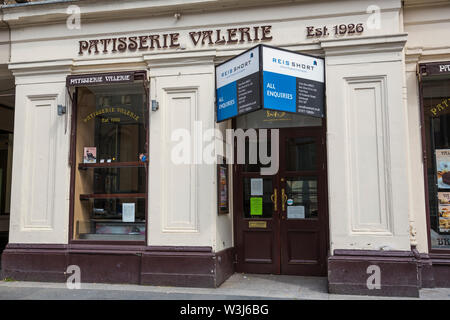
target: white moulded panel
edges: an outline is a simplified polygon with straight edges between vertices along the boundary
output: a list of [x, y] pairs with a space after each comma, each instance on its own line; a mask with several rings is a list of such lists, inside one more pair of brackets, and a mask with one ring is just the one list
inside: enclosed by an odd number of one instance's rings
[[[195, 122], [197, 119], [197, 89], [185, 89], [179, 90], [174, 89], [165, 91], [165, 107], [164, 111], [165, 119], [164, 141], [168, 142], [172, 141], [172, 135], [178, 130], [182, 135], [183, 131], [191, 135], [189, 150], [188, 154], [182, 150], [177, 155], [180, 162], [184, 156], [190, 163], [172, 163], [172, 154], [174, 145], [172, 143], [172, 148], [166, 149], [166, 159], [171, 162], [171, 166], [163, 166], [163, 184], [164, 194], [169, 198], [163, 203], [162, 212], [164, 216], [163, 232], [198, 232], [197, 179], [197, 167], [192, 160], [195, 149], [192, 141], [197, 141], [195, 126]], [[182, 136], [183, 141], [187, 141], [188, 136]]]
[[349, 194], [351, 198], [351, 233], [382, 233], [386, 235], [392, 235], [391, 224], [392, 207], [390, 198], [389, 167], [389, 130], [388, 126], [385, 82], [385, 77], [379, 78], [359, 78], [347, 79], [348, 101], [346, 112], [348, 136], [348, 150], [350, 186]]
[[[214, 128], [214, 64], [208, 63], [201, 66], [182, 66], [174, 68], [160, 68], [156, 65], [151, 70], [151, 96], [161, 104], [159, 110], [150, 113], [149, 178], [149, 195], [148, 244], [152, 246], [202, 246], [215, 247], [217, 206], [215, 182], [216, 176], [216, 165], [208, 164], [201, 158], [203, 149], [200, 145], [207, 129]], [[187, 158], [179, 157], [184, 144], [186, 148], [182, 151], [187, 153]], [[188, 74], [193, 71], [204, 72], [199, 74]], [[171, 71], [175, 75], [167, 75]], [[160, 75], [161, 70], [164, 74]]]
[[23, 204], [26, 208], [23, 211], [23, 230], [45, 229], [50, 230], [54, 230], [53, 219], [55, 200], [55, 172], [53, 164], [56, 163], [56, 151], [57, 146], [56, 141], [57, 137], [53, 131], [54, 124], [57, 116], [56, 107], [57, 109], [56, 97], [46, 97], [32, 96], [28, 98], [28, 106], [26, 116], [26, 124], [25, 141], [27, 141], [25, 152], [26, 158], [30, 160], [29, 165], [26, 169], [26, 179], [23, 188], [29, 191], [25, 192], [26, 198]]

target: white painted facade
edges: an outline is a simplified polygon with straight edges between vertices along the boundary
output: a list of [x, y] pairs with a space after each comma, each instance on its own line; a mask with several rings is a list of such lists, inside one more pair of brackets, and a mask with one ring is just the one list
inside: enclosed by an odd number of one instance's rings
[[[189, 31], [224, 29], [235, 27], [271, 25], [271, 40], [266, 44], [290, 50], [324, 57], [326, 65], [326, 103], [330, 252], [336, 249], [408, 250], [416, 243], [420, 252], [428, 252], [419, 116], [419, 107], [415, 67], [417, 62], [432, 61], [438, 58], [449, 60], [449, 49], [445, 45], [449, 7], [425, 8], [403, 7], [400, 0], [380, 1], [380, 28], [368, 28], [367, 24], [374, 16], [366, 12], [374, 1], [240, 1], [195, 0], [142, 1], [132, 0], [107, 6], [105, 1], [83, 1], [74, 3], [81, 7], [81, 29], [67, 29], [66, 24], [68, 3], [25, 6], [5, 8], [3, 17], [11, 27], [11, 58], [9, 67], [15, 78], [16, 94], [10, 237], [10, 243], [68, 244], [69, 238], [69, 204], [70, 170], [68, 159], [70, 140], [70, 120], [55, 113], [57, 105], [66, 103], [66, 75], [129, 70], [148, 70], [150, 78], [150, 97], [160, 103], [159, 111], [150, 112], [150, 147], [148, 245], [163, 246], [211, 246], [215, 252], [233, 246], [233, 213], [217, 216], [216, 170], [214, 165], [173, 165], [170, 159], [172, 130], [180, 127], [193, 130], [195, 121], [202, 121], [203, 129], [232, 127], [230, 122], [215, 124], [214, 65], [260, 43], [254, 42], [231, 45], [193, 45], [189, 38]], [[80, 40], [162, 33], [179, 31], [181, 48], [78, 55]], [[363, 34], [339, 37], [331, 36], [311, 39], [306, 37], [306, 26], [321, 27], [364, 22]], [[436, 32], [442, 33], [438, 46]], [[174, 13], [182, 13], [179, 19], [174, 18]]]

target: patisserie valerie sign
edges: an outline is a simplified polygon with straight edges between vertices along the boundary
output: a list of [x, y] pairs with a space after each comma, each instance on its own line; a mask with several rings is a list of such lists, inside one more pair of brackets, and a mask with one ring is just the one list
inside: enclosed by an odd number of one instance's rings
[[[79, 41], [78, 50], [78, 55], [93, 54], [105, 54], [118, 52], [169, 49], [176, 49], [181, 47], [180, 38], [180, 33], [159, 33], [148, 35], [139, 35], [133, 36], [83, 40]], [[271, 30], [273, 26], [267, 25], [262, 26], [257, 26], [209, 30], [192, 31], [188, 33], [187, 39], [194, 47], [224, 45], [231, 45], [243, 43], [252, 43], [272, 40]]]

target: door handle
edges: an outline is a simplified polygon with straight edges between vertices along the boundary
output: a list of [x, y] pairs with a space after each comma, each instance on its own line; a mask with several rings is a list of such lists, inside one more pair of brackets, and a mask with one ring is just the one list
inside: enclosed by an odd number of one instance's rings
[[271, 200], [274, 204], [274, 210], [277, 211], [277, 190], [275, 187], [274, 192], [271, 196]]
[[283, 187], [282, 189], [281, 195], [282, 199], [281, 198], [282, 206], [282, 211], [284, 212], [286, 209], [287, 196], [285, 192], [285, 190]]

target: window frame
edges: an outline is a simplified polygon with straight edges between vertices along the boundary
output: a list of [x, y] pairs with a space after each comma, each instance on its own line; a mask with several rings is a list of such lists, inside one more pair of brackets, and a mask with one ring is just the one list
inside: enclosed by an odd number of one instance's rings
[[[450, 255], [450, 248], [432, 248], [431, 236], [430, 203], [428, 180], [428, 174], [427, 170], [429, 162], [434, 160], [433, 155], [428, 154], [427, 149], [425, 118], [425, 116], [423, 86], [423, 82], [431, 79], [427, 73], [427, 67], [434, 67], [438, 64], [450, 64], [450, 62], [442, 61], [436, 61], [434, 62], [418, 64], [418, 68], [417, 72], [418, 78], [418, 85], [419, 95], [421, 135], [422, 149], [423, 171], [425, 198], [425, 206], [426, 222], [428, 246], [428, 253], [438, 255], [442, 254], [445, 255]], [[450, 73], [446, 74], [446, 78], [450, 79]]]
[[[76, 161], [76, 140], [78, 127], [77, 122], [78, 103], [77, 103], [78, 87], [89, 87], [89, 85], [82, 85], [70, 86], [68, 81], [71, 76], [77, 77], [82, 76], [89, 77], [103, 75], [114, 76], [119, 75], [133, 73], [133, 82], [138, 81], [143, 81], [144, 96], [145, 134], [146, 138], [145, 145], [145, 149], [147, 156], [149, 153], [149, 127], [150, 123], [149, 118], [149, 81], [147, 75], [147, 71], [143, 70], [138, 70], [134, 71], [115, 72], [105, 73], [93, 73], [67, 76], [66, 86], [71, 103], [70, 118], [70, 142], [69, 155], [70, 177], [69, 214], [69, 226], [68, 230], [69, 234], [68, 241], [69, 244], [106, 245], [132, 246], [136, 245], [141, 246], [147, 246], [148, 240], [148, 199], [149, 177], [149, 161], [145, 165], [146, 171], [145, 202], [145, 240], [95, 240], [75, 239], [74, 234], [74, 219], [75, 195], [76, 170], [79, 170]], [[99, 84], [107, 86], [110, 84]], [[73, 92], [69, 89], [73, 87]]]

